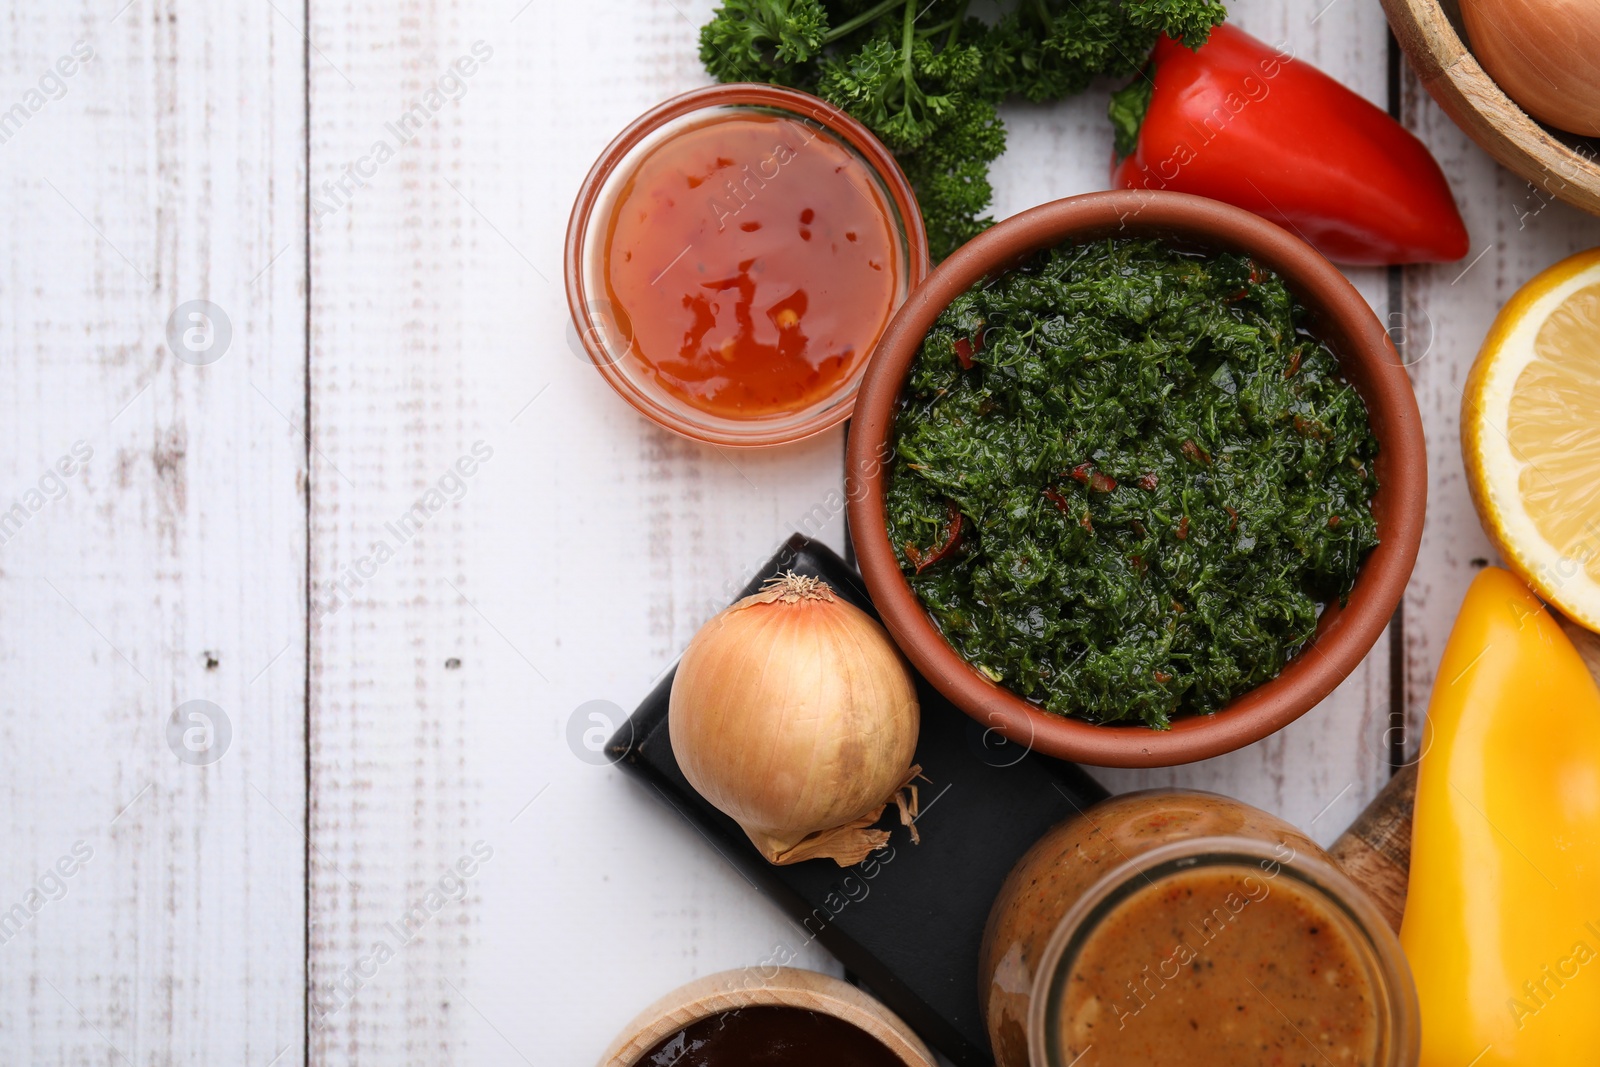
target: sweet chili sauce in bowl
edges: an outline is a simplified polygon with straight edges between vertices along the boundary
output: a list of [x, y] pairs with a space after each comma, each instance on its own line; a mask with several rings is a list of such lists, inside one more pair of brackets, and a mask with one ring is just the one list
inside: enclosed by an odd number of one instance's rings
[[650, 419], [687, 437], [725, 445], [773, 445], [801, 439], [846, 419], [878, 337], [927, 269], [926, 238], [911, 189], [887, 150], [862, 126], [819, 98], [770, 85], [716, 86], [675, 97], [642, 116], [612, 142], [593, 167], [579, 194], [566, 235], [566, 284], [572, 317], [585, 351], [612, 387]]

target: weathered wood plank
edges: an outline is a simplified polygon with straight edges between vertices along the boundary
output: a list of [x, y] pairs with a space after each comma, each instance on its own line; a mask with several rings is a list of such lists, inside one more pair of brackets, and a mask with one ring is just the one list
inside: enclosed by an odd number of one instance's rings
[[1459, 417], [1465, 378], [1495, 314], [1516, 289], [1543, 268], [1576, 251], [1600, 245], [1600, 219], [1584, 214], [1499, 166], [1460, 131], [1429, 96], [1408, 67], [1402, 78], [1405, 123], [1431, 148], [1449, 177], [1472, 238], [1472, 249], [1463, 263], [1407, 268], [1405, 324], [1414, 341], [1408, 359], [1423, 418], [1430, 458], [1429, 509], [1418, 565], [1405, 600], [1405, 697], [1409, 716], [1408, 751], [1414, 753], [1438, 661], [1468, 583], [1481, 565], [1496, 561], [1468, 496], [1460, 450]]
[[0, 1062], [20, 1064], [287, 1064], [299, 1062], [303, 1036], [304, 440], [296, 429], [304, 409], [303, 41], [268, 5], [218, 5], [196, 0], [7, 4], [0, 84], [0, 198], [6, 237], [0, 268], [0, 419], [7, 442], [0, 463], [0, 734]]
[[[463, 91], [313, 231], [313, 389], [317, 444], [349, 479], [318, 469], [314, 482], [313, 563], [318, 590], [339, 579], [401, 515], [479, 441], [492, 451], [458, 495], [313, 630], [312, 979], [325, 1015], [311, 1045], [315, 1063], [580, 1063], [593, 1059], [636, 1008], [689, 977], [757, 960], [797, 934], [664, 807], [602, 764], [582, 743], [592, 709], [618, 722], [742, 579], [840, 483], [842, 435], [764, 454], [695, 446], [651, 427], [615, 396], [570, 344], [559, 259], [568, 208], [589, 163], [625, 123], [662, 97], [703, 83], [692, 41], [709, 5], [590, 4], [581, 8], [500, 6], [350, 1], [312, 4], [312, 37], [329, 61], [312, 60], [312, 188], [362, 155], [479, 40], [478, 62]], [[479, 841], [494, 853], [404, 946], [389, 929]], [[387, 937], [395, 958], [363, 965]], [[800, 962], [830, 967], [814, 949]], [[824, 532], [838, 545], [837, 519]]]
[[[802, 940], [667, 812], [592, 759], [583, 732], [632, 704], [755, 563], [793, 528], [837, 542], [838, 434], [774, 454], [719, 453], [652, 430], [615, 399], [567, 343], [558, 254], [570, 197], [594, 153], [629, 119], [662, 96], [703, 83], [692, 39], [711, 4], [532, 7], [347, 0], [311, 5], [314, 513], [312, 958], [317, 1062], [582, 1062], [637, 1006], [670, 985]], [[0, 946], [0, 1049], [17, 1062], [297, 1062], [301, 1052], [303, 601], [302, 51], [300, 7], [270, 4], [241, 14], [177, 0], [137, 0], [125, 7], [12, 7], [3, 62], [28, 118], [0, 124], [11, 238], [0, 284], [8, 324], [4, 501], [22, 505], [0, 542], [0, 588], [18, 625], [0, 634], [7, 831], [0, 882], [28, 914]], [[1539, 267], [1600, 240], [1600, 223], [1540, 196], [1474, 149], [1406, 75], [1405, 118], [1446, 165], [1475, 239], [1467, 264], [1407, 270], [1402, 326], [1428, 428], [1433, 474], [1429, 528], [1404, 618], [1406, 703], [1416, 715], [1475, 558], [1490, 558], [1462, 486], [1455, 431], [1460, 383], [1495, 308]], [[1382, 782], [1389, 692], [1385, 644], [1331, 699], [1283, 733], [1236, 755], [1169, 772], [1103, 774], [1116, 789], [1167, 782], [1211, 787], [1265, 805], [1330, 840]], [[1008, 108], [1012, 149], [995, 170], [1001, 217], [1051, 197], [1103, 187], [1109, 136], [1096, 94], [1052, 108]], [[1240, 0], [1236, 20], [1385, 103], [1385, 40], [1376, 5]], [[203, 367], [173, 357], [166, 319], [181, 302], [203, 297], [225, 308], [233, 335], [223, 359]], [[218, 763], [181, 763], [166, 742], [173, 710], [189, 699], [211, 700], [227, 714], [233, 737]], [[362, 161], [418, 101], [425, 121], [372, 173]], [[1351, 272], [1376, 309], [1388, 313], [1385, 276]], [[388, 533], [422, 498], [427, 521]], [[62, 56], [74, 74], [39, 84]], [[393, 558], [363, 562], [385, 537]], [[444, 80], [461, 56], [477, 69]], [[386, 937], [396, 958], [371, 959]]]
[[[762, 455], [702, 449], [649, 428], [570, 350], [558, 259], [570, 199], [590, 161], [615, 131], [662, 96], [703, 83], [692, 41], [711, 3], [566, 9], [501, 11], [350, 0], [313, 5], [312, 136], [312, 183], [332, 204], [313, 235], [313, 388], [317, 445], [347, 478], [316, 469], [312, 558], [318, 589], [343, 580], [347, 591], [313, 629], [312, 978], [326, 1015], [312, 1037], [314, 1062], [383, 1063], [424, 1054], [433, 1062], [585, 1062], [641, 1003], [700, 973], [753, 962], [802, 939], [666, 810], [591, 758], [583, 735], [630, 708], [746, 574], [792, 527], [811, 532], [839, 478], [838, 436]], [[1162, 775], [1106, 774], [1118, 788], [1171, 780], [1227, 791], [1286, 814], [1330, 841], [1386, 777], [1387, 649], [1386, 645], [1324, 706], [1278, 736], [1233, 757]], [[996, 169], [1000, 216], [1055, 196], [1104, 187], [1109, 134], [1096, 99], [1046, 109], [1009, 108], [1013, 150]], [[1240, 20], [1384, 102], [1386, 52], [1377, 9], [1341, 3], [1322, 14], [1264, 0], [1238, 4]], [[446, 106], [363, 185], [337, 178], [478, 39], [494, 50]], [[494, 451], [448, 505], [367, 576], [357, 566], [378, 537], [480, 440]], [[431, 911], [425, 895], [479, 840], [494, 851], [448, 899]], [[1359, 272], [1358, 285], [1386, 313], [1387, 284], [1380, 272]], [[426, 913], [414, 937], [400, 920], [420, 900]], [[832, 967], [812, 950], [800, 962]]]

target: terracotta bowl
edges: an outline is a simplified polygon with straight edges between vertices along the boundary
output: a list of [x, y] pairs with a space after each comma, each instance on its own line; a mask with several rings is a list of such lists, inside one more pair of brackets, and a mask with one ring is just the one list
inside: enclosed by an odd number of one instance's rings
[[[1100, 766], [1133, 767], [1169, 766], [1215, 756], [1253, 743], [1295, 720], [1332, 691], [1371, 649], [1397, 607], [1417, 556], [1427, 492], [1425, 446], [1416, 399], [1395, 348], [1365, 300], [1327, 260], [1300, 239], [1253, 214], [1206, 198], [1168, 192], [1120, 191], [1088, 194], [1044, 204], [1000, 223], [964, 246], [934, 270], [903, 305], [880, 342], [857, 401], [847, 456], [849, 518], [858, 561], [873, 601], [894, 639], [923, 675], [964, 712], [1015, 742], [1052, 756]], [[927, 331], [952, 300], [982, 278], [1003, 271], [1031, 253], [1057, 244], [1110, 237], [1162, 237], [1192, 249], [1243, 252], [1279, 274], [1311, 313], [1310, 328], [1336, 352], [1344, 374], [1362, 396], [1380, 449], [1374, 467], [1379, 487], [1372, 504], [1381, 544], [1365, 559], [1346, 606], [1328, 605], [1311, 640], [1277, 677], [1240, 696], [1215, 714], [1178, 717], [1169, 730], [1099, 725], [1054, 715], [988, 680], [951, 648], [908, 584], [887, 538], [885, 458], [892, 454], [893, 421], [905, 377]]]
[[906, 1067], [936, 1067], [931, 1052], [907, 1025], [882, 1004], [850, 984], [819, 972], [783, 967], [755, 967], [721, 972], [696, 980], [669, 993], [643, 1011], [619, 1033], [602, 1056], [597, 1067], [645, 1067], [638, 1058], [665, 1039], [702, 1018], [744, 1008], [777, 1006], [803, 1009], [838, 1018], [873, 1036]]

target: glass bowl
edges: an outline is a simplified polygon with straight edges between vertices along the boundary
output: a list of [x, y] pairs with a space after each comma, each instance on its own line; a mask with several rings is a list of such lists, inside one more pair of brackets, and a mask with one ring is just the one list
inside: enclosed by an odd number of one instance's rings
[[607, 295], [604, 267], [607, 229], [618, 200], [645, 157], [676, 135], [699, 127], [726, 113], [742, 111], [787, 119], [830, 138], [862, 163], [873, 179], [894, 238], [898, 286], [883, 318], [884, 326], [928, 271], [927, 240], [913, 191], [888, 150], [865, 127], [825, 101], [802, 92], [761, 84], [727, 84], [696, 90], [668, 100], [635, 120], [600, 155], [581, 187], [570, 218], [565, 246], [565, 278], [568, 302], [579, 342], [602, 376], [630, 404], [657, 424], [691, 439], [729, 446], [764, 446], [788, 443], [814, 435], [848, 418], [873, 353], [869, 353], [824, 396], [796, 409], [735, 419], [696, 407], [661, 385], [637, 353], [625, 315], [619, 315]]

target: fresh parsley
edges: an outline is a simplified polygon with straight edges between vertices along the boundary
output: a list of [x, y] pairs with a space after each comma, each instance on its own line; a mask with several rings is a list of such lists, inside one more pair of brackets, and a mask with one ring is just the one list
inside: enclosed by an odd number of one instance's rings
[[993, 199], [988, 167], [1005, 149], [1005, 131], [996, 108], [1011, 97], [1044, 102], [1083, 92], [1097, 76], [1126, 78], [1138, 72], [1161, 33], [1197, 49], [1226, 14], [1222, 0], [1016, 0], [1001, 4], [999, 18], [987, 21], [970, 14], [967, 0], [725, 0], [700, 35], [700, 58], [718, 80], [771, 82], [816, 93], [863, 122], [893, 150], [916, 191], [934, 259], [941, 259], [994, 221], [985, 215]]

